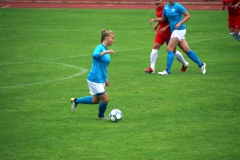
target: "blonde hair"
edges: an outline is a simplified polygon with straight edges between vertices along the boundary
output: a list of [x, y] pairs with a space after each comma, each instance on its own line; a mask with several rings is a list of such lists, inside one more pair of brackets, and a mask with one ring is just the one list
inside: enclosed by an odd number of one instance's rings
[[101, 33], [101, 44], [104, 40], [106, 36], [107, 38], [110, 34], [114, 34], [114, 32], [110, 30], [107, 30], [103, 29]]

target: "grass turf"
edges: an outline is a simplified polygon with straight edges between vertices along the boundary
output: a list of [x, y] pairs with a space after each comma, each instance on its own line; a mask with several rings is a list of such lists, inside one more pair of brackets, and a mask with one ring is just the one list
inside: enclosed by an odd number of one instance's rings
[[[180, 73], [181, 64], [174, 60], [171, 76], [160, 76], [156, 74], [144, 74], [143, 69], [149, 66], [149, 58], [155, 33], [151, 31], [152, 26], [148, 26], [148, 22], [155, 14], [155, 10], [148, 10], [54, 9], [0, 9], [0, 78], [0, 103], [1, 107], [0, 114], [0, 151], [1, 159], [120, 159], [181, 159], [185, 160], [204, 159], [240, 159], [240, 151], [239, 125], [240, 119], [239, 106], [240, 102], [239, 71], [239, 42], [229, 36], [227, 25], [227, 12], [217, 11], [189, 11], [192, 17], [187, 23], [187, 33], [186, 38], [190, 46], [207, 65], [207, 75], [202, 75], [198, 67], [184, 53], [184, 56], [190, 65], [186, 73]], [[71, 113], [69, 101], [70, 97], [80, 97], [88, 95], [89, 90], [86, 81], [86, 76], [91, 66], [91, 55], [94, 48], [100, 42], [100, 33], [102, 29], [112, 29], [115, 33], [115, 42], [110, 48], [116, 52], [111, 58], [111, 63], [108, 69], [110, 85], [106, 90], [110, 98], [107, 113], [114, 108], [118, 108], [125, 114], [121, 122], [115, 123], [97, 119], [98, 105], [79, 105], [75, 113]], [[166, 45], [160, 49], [156, 70], [161, 72], [166, 66]]]

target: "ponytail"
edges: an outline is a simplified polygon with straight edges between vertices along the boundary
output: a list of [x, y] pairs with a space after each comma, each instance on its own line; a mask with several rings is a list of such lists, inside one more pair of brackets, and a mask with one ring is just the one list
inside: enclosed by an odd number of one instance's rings
[[101, 44], [103, 42], [105, 38], [109, 36], [110, 34], [114, 34], [114, 32], [110, 30], [103, 29], [101, 33]]

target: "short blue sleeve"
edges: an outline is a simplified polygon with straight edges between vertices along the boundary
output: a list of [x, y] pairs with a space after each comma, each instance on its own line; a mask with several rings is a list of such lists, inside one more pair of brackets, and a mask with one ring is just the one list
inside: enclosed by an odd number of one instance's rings
[[103, 50], [101, 46], [97, 46], [94, 50], [94, 52], [92, 56], [94, 59], [97, 58], [99, 58], [101, 53]]
[[180, 4], [178, 5], [178, 9], [182, 15], [183, 14], [186, 12], [186, 9], [184, 8], [185, 7]]

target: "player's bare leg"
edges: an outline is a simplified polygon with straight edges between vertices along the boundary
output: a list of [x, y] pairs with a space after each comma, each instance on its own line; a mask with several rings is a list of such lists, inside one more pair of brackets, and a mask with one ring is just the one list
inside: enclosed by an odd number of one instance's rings
[[187, 54], [189, 58], [199, 66], [202, 73], [203, 74], [207, 73], [206, 72], [206, 64], [200, 61], [200, 60], [197, 55], [194, 51], [190, 49], [185, 39], [181, 40], [179, 43], [179, 47]]

